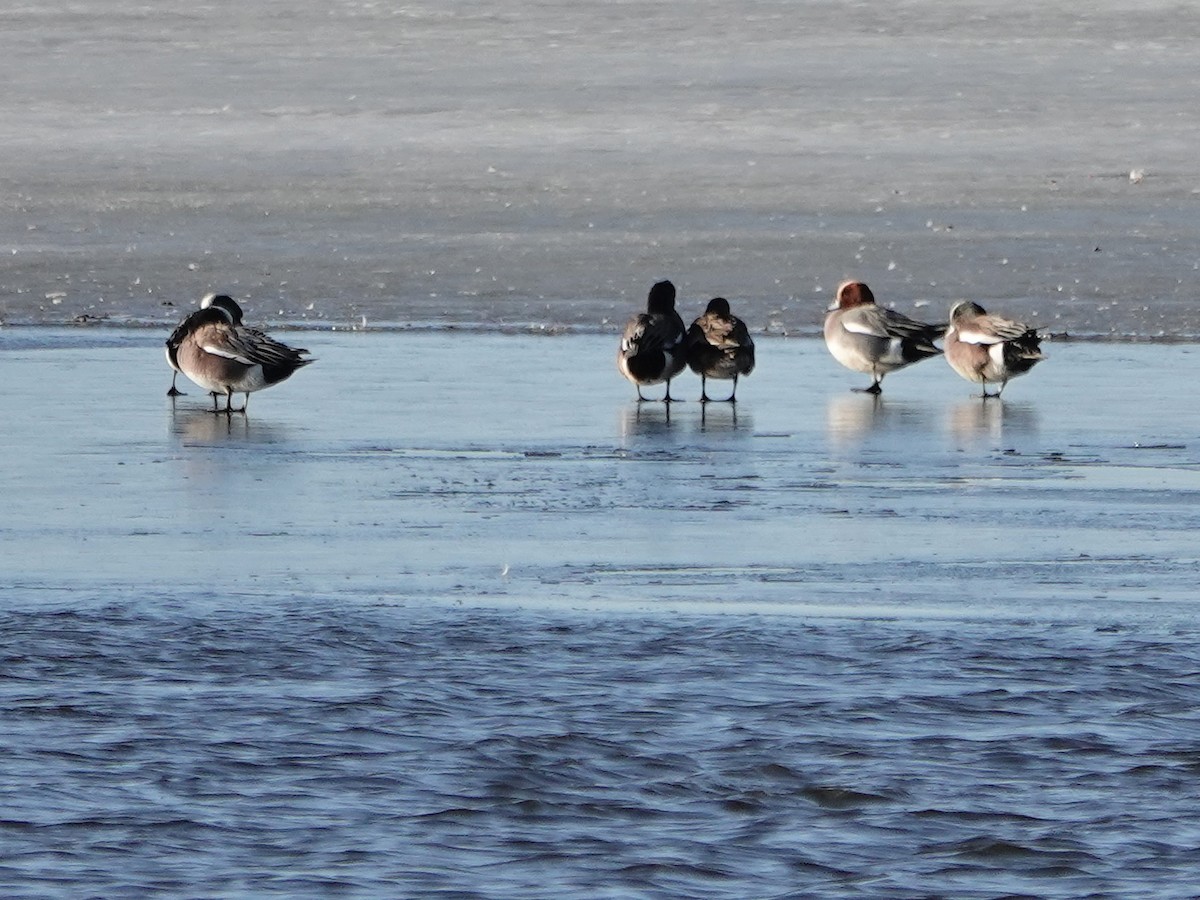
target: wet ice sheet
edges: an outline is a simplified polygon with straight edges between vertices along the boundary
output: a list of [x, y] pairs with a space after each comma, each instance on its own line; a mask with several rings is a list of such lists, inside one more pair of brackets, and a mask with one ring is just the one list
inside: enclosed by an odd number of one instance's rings
[[434, 334], [294, 333], [320, 360], [280, 387], [253, 396], [249, 416], [214, 416], [196, 387], [173, 404], [163, 395], [169, 379], [155, 334], [11, 329], [0, 333], [4, 378], [35, 387], [3, 394], [6, 578], [25, 601], [55, 603], [146, 592], [191, 597], [281, 597], [293, 593], [406, 603], [454, 602], [646, 610], [769, 611], [802, 615], [1138, 619], [1191, 614], [1200, 465], [1193, 422], [1178, 386], [1194, 381], [1199, 357], [1195, 346], [1052, 345], [1048, 362], [1009, 386], [1005, 401], [982, 401], [938, 359], [889, 377], [882, 400], [849, 391], [864, 379], [839, 368], [815, 340], [765, 340], [758, 370], [741, 384], [739, 405], [695, 403], [699, 383], [686, 373], [676, 391], [694, 402], [638, 405], [613, 364], [615, 337]]

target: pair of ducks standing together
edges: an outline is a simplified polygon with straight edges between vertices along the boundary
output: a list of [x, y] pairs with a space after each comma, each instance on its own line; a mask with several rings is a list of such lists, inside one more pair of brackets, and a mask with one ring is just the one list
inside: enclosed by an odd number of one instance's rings
[[[975, 302], [961, 301], [953, 307], [948, 325], [923, 323], [877, 305], [869, 286], [857, 280], [841, 284], [824, 320], [824, 338], [831, 355], [846, 368], [872, 375], [872, 384], [861, 391], [877, 395], [882, 392], [881, 381], [889, 373], [944, 352], [949, 365], [963, 378], [982, 385], [982, 398], [999, 397], [1008, 381], [1027, 372], [1043, 358], [1037, 329], [987, 312]], [[651, 288], [646, 311], [633, 317], [626, 326], [617, 360], [619, 370], [637, 387], [639, 401], [645, 400], [640, 387], [666, 382], [665, 402], [671, 402], [670, 381], [687, 366], [702, 377], [702, 402], [708, 402], [706, 379], [733, 379], [730, 402], [735, 402], [737, 377], [750, 374], [755, 365], [754, 344], [743, 321], [731, 313], [727, 299], [715, 298], [687, 330], [675, 308], [675, 287], [667, 280]], [[988, 384], [999, 384], [995, 393], [988, 393]], [[944, 338], [944, 351], [933, 342]]]

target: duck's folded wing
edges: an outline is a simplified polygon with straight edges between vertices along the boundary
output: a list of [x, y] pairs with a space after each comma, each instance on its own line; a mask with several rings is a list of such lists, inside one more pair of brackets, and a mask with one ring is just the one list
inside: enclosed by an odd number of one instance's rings
[[882, 309], [872, 306], [860, 306], [846, 312], [840, 316], [841, 327], [848, 332], [880, 338], [888, 338], [892, 336], [888, 330]]
[[166, 346], [170, 348], [175, 349], [181, 345], [186, 333], [185, 328], [182, 322], [170, 335], [166, 341]]
[[752, 348], [754, 343], [747, 326], [741, 319], [734, 319], [731, 323], [731, 327], [727, 338], [729, 347], [739, 347]]
[[958, 328], [958, 339], [966, 343], [989, 345], [1021, 339], [1030, 333], [1031, 329], [1027, 325], [997, 316], [985, 315], [968, 322]]
[[194, 319], [198, 313], [194, 312], [186, 317], [172, 332], [165, 342], [169, 348], [176, 349], [180, 346], [188, 333], [195, 326]]
[[679, 328], [670, 319], [650, 314], [641, 314], [627, 327], [622, 344], [624, 350], [635, 346], [642, 352], [655, 350], [674, 351], [686, 339], [686, 333]]
[[248, 350], [239, 339], [233, 327], [225, 324], [210, 324], [202, 327], [195, 337], [196, 344], [207, 354], [235, 361], [244, 365], [251, 366], [256, 364]]
[[947, 324], [935, 324], [920, 322], [893, 310], [887, 309], [879, 309], [889, 336], [908, 340], [929, 341], [935, 340], [943, 336], [947, 328]]
[[647, 314], [640, 314], [628, 323], [622, 337], [621, 350], [627, 354], [641, 348], [650, 318]]
[[247, 366], [255, 365], [256, 361], [247, 354], [224, 342], [210, 341], [202, 343], [201, 347], [206, 353], [235, 361]]
[[704, 341], [716, 348], [724, 349], [729, 348], [735, 348], [738, 344], [735, 334], [737, 322], [717, 316], [709, 315], [697, 320], [694, 328], [698, 327]]
[[876, 306], [861, 306], [854, 309], [842, 319], [842, 327], [848, 331], [880, 338], [929, 341], [941, 336], [945, 330], [945, 325], [933, 325], [916, 321], [895, 311]]
[[226, 355], [250, 365], [286, 365], [301, 362], [303, 354], [309, 353], [306, 349], [293, 348], [270, 337], [261, 331], [243, 326], [228, 330], [228, 337], [225, 343]]

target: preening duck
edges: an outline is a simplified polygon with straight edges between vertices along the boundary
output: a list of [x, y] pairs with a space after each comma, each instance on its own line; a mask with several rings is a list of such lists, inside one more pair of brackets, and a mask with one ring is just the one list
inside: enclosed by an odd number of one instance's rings
[[200, 309], [186, 317], [174, 330], [166, 341], [165, 350], [167, 361], [173, 370], [172, 383], [167, 395], [172, 397], [185, 395], [176, 387], [176, 380], [181, 371], [178, 362], [178, 350], [184, 339], [196, 325], [195, 320], [199, 313], [211, 306], [215, 306], [226, 311], [234, 325], [242, 325], [243, 313], [239, 305], [229, 296], [210, 293], [200, 300]]
[[706, 389], [707, 378], [733, 381], [733, 387], [728, 402], [735, 402], [738, 376], [751, 374], [755, 365], [755, 347], [745, 323], [731, 312], [728, 300], [718, 296], [708, 303], [705, 313], [694, 320], [687, 333], [687, 361], [690, 368], [702, 377], [702, 391], [701, 402], [710, 402]]
[[[1040, 349], [1040, 337], [1036, 329], [1023, 323], [987, 313], [979, 304], [963, 300], [952, 308], [944, 343], [946, 361], [964, 379], [982, 385], [982, 398], [999, 398], [1009, 380], [1026, 373], [1045, 358]], [[995, 393], [988, 393], [988, 383], [1000, 385]]]
[[[270, 337], [260, 330], [241, 325], [241, 309], [230, 298], [216, 297], [209, 304], [187, 318], [168, 341], [168, 358], [176, 369], [195, 383], [213, 394], [214, 412], [218, 412], [217, 395], [225, 395], [226, 401], [224, 412], [246, 411], [249, 394], [283, 381], [300, 368], [313, 362], [306, 349], [293, 348]], [[232, 409], [232, 395], [238, 392], [246, 394], [241, 410]]]

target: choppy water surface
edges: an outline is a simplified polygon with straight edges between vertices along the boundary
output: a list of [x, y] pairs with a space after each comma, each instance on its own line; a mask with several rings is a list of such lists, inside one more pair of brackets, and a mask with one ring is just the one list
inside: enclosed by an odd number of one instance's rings
[[[882, 401], [848, 392], [858, 377], [837, 368], [816, 341], [767, 340], [739, 405], [636, 405], [612, 365], [615, 337], [305, 333], [319, 363], [252, 401], [250, 417], [213, 417], [196, 388], [171, 407], [157, 333], [2, 330], [0, 374], [37, 388], [0, 395], [3, 587], [0, 603], [0, 884], [6, 897], [148, 896], [775, 897], [1191, 896], [1200, 870], [1200, 815], [1194, 801], [1200, 733], [1195, 577], [1200, 473], [1194, 419], [1176, 386], [1196, 380], [1196, 347], [1053, 344], [1050, 361], [1010, 387], [1007, 401], [984, 403], [938, 359], [889, 378]], [[699, 383], [683, 378], [678, 393], [694, 399]]]

